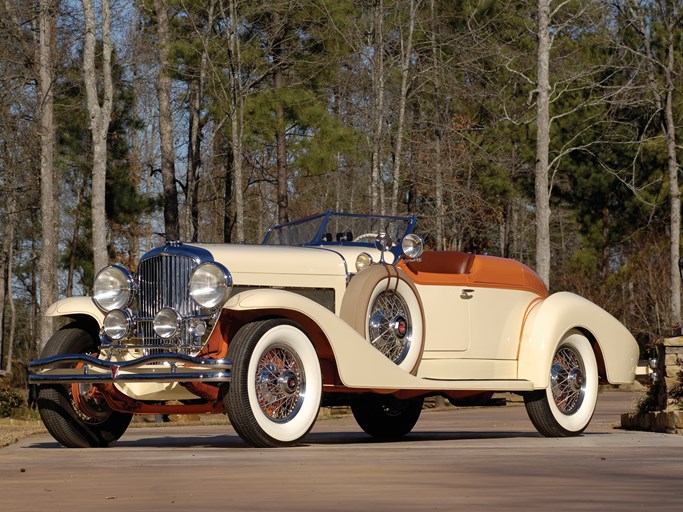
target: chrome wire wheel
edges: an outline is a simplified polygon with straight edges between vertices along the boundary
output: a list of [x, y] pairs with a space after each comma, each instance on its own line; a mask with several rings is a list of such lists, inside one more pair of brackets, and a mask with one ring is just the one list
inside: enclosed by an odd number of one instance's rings
[[255, 447], [291, 446], [300, 442], [308, 433], [317, 419], [322, 397], [322, 374], [317, 353], [308, 336], [294, 323], [285, 319], [274, 318], [249, 323], [240, 328], [229, 343], [228, 358], [233, 362], [231, 382], [224, 387], [225, 393], [224, 404], [230, 421], [238, 435], [246, 442]]
[[370, 308], [368, 322], [368, 331], [371, 344], [394, 363], [399, 364], [404, 360], [409, 351], [412, 339], [412, 325], [410, 312], [406, 301], [397, 293], [393, 291], [383, 291], [377, 295]]
[[541, 435], [552, 437], [561, 437], [580, 435], [588, 425], [593, 415], [597, 401], [599, 376], [597, 362], [592, 345], [584, 335], [577, 330], [571, 330], [561, 340], [550, 361], [549, 382], [546, 388], [524, 394], [525, 405], [530, 419]]
[[580, 407], [584, 399], [586, 388], [585, 373], [585, 369], [583, 361], [579, 353], [572, 346], [564, 346], [557, 351], [554, 357], [551, 369], [551, 390], [554, 401], [559, 411], [566, 415], [570, 415], [576, 412]]
[[303, 366], [297, 355], [281, 345], [271, 348], [261, 356], [257, 366], [255, 388], [258, 403], [263, 413], [274, 422], [287, 422], [296, 415], [304, 399], [306, 386]]

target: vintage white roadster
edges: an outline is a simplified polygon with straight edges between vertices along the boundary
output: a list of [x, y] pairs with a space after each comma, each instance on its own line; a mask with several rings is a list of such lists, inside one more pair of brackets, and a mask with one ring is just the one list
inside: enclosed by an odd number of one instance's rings
[[455, 252], [423, 251], [421, 238], [412, 233], [416, 218], [328, 212], [271, 228], [261, 245], [223, 244], [188, 244], [172, 241], [143, 255], [135, 272], [113, 264], [97, 274], [92, 297], [67, 298], [52, 305], [46, 315], [67, 317], [70, 321], [51, 337], [39, 359], [30, 363], [30, 381], [39, 386], [37, 405], [47, 429], [58, 442], [67, 447], [107, 446], [124, 434], [133, 414], [226, 413], [243, 441], [260, 448], [300, 443], [315, 423], [321, 405], [349, 405], [360, 427], [371, 436], [393, 439], [409, 433], [417, 421], [426, 396], [442, 395], [455, 405], [483, 403], [496, 391], [522, 394], [532, 424], [545, 436], [577, 436], [587, 427], [595, 410], [599, 383], [632, 383], [640, 353], [633, 337], [617, 320], [593, 303], [565, 291], [551, 295], [535, 272], [514, 260]]

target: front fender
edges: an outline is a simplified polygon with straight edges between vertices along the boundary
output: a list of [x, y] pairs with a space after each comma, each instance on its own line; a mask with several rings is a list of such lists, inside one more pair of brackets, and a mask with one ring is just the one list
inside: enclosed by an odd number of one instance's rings
[[340, 379], [345, 386], [359, 388], [408, 389], [420, 387], [419, 379], [397, 366], [383, 355], [344, 321], [326, 308], [303, 296], [283, 290], [271, 289], [256, 289], [243, 292], [231, 297], [223, 308], [235, 312], [251, 310], [263, 310], [265, 314], [270, 311], [291, 311], [303, 315], [316, 324], [326, 338], [332, 350]]
[[44, 316], [53, 317], [76, 317], [85, 315], [94, 319], [101, 326], [105, 315], [97, 308], [90, 297], [69, 297], [58, 301], [52, 304], [48, 309]]
[[533, 308], [526, 321], [522, 333], [518, 361], [518, 378], [531, 381], [536, 389], [546, 388], [549, 384], [549, 372], [551, 361], [557, 346], [569, 330], [576, 329], [584, 333], [591, 342], [595, 341], [599, 347], [604, 359], [607, 380], [613, 384], [630, 383], [634, 381], [639, 355], [639, 349], [636, 341], [629, 331], [616, 319], [604, 310], [586, 299], [569, 292], [560, 292], [552, 295]]

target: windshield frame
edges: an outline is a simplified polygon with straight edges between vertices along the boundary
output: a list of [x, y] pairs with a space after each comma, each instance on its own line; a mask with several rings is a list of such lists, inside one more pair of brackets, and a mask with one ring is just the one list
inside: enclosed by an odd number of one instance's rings
[[[395, 245], [393, 249], [400, 251], [401, 240], [407, 235], [413, 232], [417, 220], [416, 216], [396, 216], [346, 213], [330, 210], [326, 212], [317, 214], [290, 222], [272, 226], [266, 233], [262, 242], [263, 245], [312, 246], [342, 246], [375, 247], [375, 239], [368, 237], [355, 242], [354, 236], [372, 233], [384, 233], [389, 232]], [[350, 230], [337, 231], [329, 229], [334, 225], [361, 226], [366, 222], [368, 226], [377, 225], [382, 226], [386, 229], [377, 229], [367, 228], [361, 233], [354, 233]]]

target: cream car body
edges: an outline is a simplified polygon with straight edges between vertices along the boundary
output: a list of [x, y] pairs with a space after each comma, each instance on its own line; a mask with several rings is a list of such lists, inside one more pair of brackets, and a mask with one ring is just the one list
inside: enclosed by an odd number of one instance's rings
[[[47, 315], [71, 317], [83, 332], [101, 331], [90, 352], [69, 355], [61, 348], [31, 364], [31, 380], [58, 395], [64, 387], [79, 410], [77, 416], [138, 413], [227, 412], [241, 437], [254, 446], [275, 446], [297, 443], [312, 426], [319, 404], [350, 403], [361, 427], [373, 436], [390, 437], [404, 434], [412, 428], [424, 396], [440, 394], [459, 404], [503, 390], [523, 394], [533, 423], [544, 435], [573, 435], [582, 432], [592, 415], [598, 382], [617, 384], [633, 382], [638, 360], [638, 346], [628, 331], [611, 315], [583, 298], [565, 292], [549, 295], [539, 278], [527, 267], [511, 260], [463, 253], [426, 252], [411, 260], [384, 238], [375, 247], [375, 237], [389, 231], [398, 243], [411, 232], [416, 219], [344, 215], [330, 212], [274, 229], [262, 245], [174, 243], [155, 251], [148, 261], [149, 269], [127, 277], [132, 293], [154, 295], [155, 310], [142, 314], [145, 306], [127, 303], [119, 316], [128, 319], [128, 325], [104, 320], [112, 314], [88, 298], [63, 299], [51, 307]], [[191, 274], [201, 262], [223, 270], [232, 293], [215, 308], [199, 307], [185, 296], [179, 305], [166, 303], [185, 289], [174, 283], [166, 294], [161, 280]], [[155, 334], [162, 306], [179, 316], [162, 328], [177, 329], [167, 341]], [[558, 380], [577, 397], [580, 403], [567, 410]], [[56, 438], [65, 445], [89, 445], [57, 429]], [[216, 284], [212, 273], [194, 287], [200, 295]], [[189, 268], [175, 269], [178, 255], [195, 257]], [[127, 337], [112, 341], [107, 335], [125, 328]], [[356, 269], [360, 255], [374, 264]], [[281, 245], [278, 236], [290, 242], [299, 235], [292, 245]], [[289, 413], [273, 412], [287, 404]], [[168, 405], [167, 401], [184, 401], [186, 405]], [[96, 420], [90, 429], [99, 434]]]

